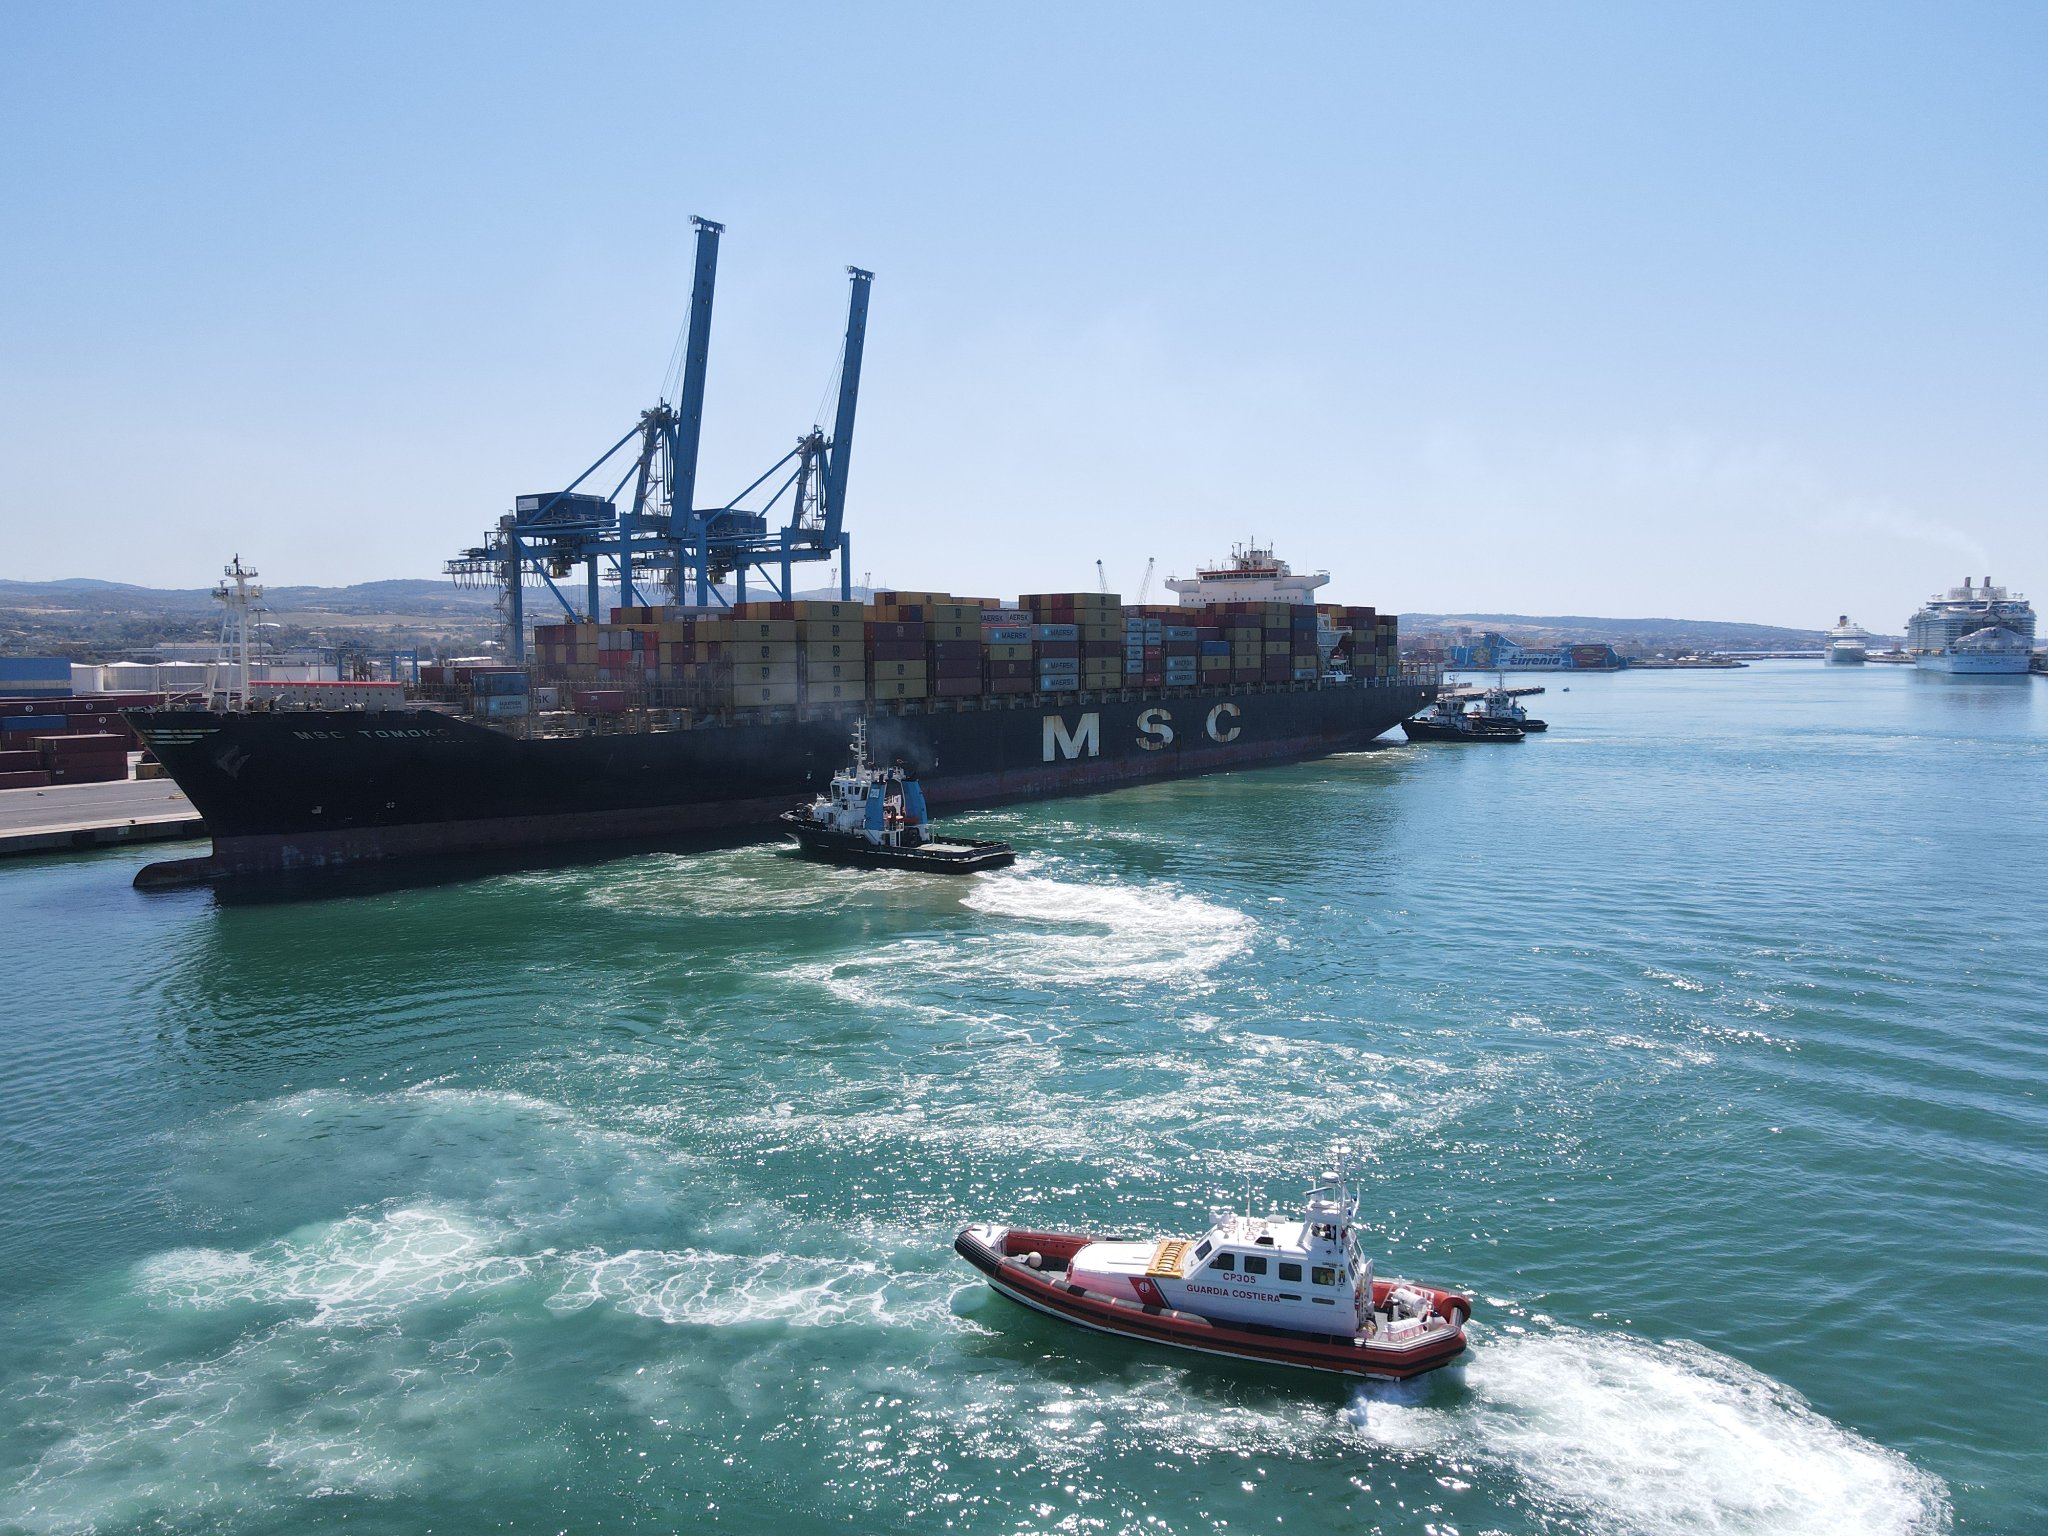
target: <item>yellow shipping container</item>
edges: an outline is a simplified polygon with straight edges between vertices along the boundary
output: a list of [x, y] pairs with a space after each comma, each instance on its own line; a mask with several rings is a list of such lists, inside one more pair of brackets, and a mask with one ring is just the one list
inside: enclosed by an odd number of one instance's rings
[[857, 602], [808, 600], [791, 604], [798, 623], [826, 621], [849, 621], [858, 624], [863, 616], [863, 604]]
[[857, 633], [853, 637], [843, 640], [812, 640], [804, 643], [800, 648], [804, 656], [813, 660], [862, 659], [865, 654], [864, 642]]
[[763, 663], [793, 663], [799, 659], [799, 649], [794, 641], [777, 642], [747, 642], [734, 647], [735, 660]]
[[1121, 623], [1084, 623], [1080, 625], [1081, 639], [1084, 643], [1122, 643], [1125, 637]]
[[798, 665], [794, 661], [774, 664], [743, 663], [734, 667], [734, 676], [737, 681], [751, 686], [768, 685], [795, 684], [799, 679]]
[[1291, 653], [1292, 647], [1291, 640], [1287, 639], [1265, 641], [1263, 645], [1263, 654], [1267, 656], [1285, 656]]
[[961, 621], [927, 621], [927, 638], [934, 641], [943, 640], [947, 641], [968, 640], [979, 641], [981, 637], [981, 625], [977, 619], [971, 622]]
[[794, 680], [786, 683], [768, 684], [747, 683], [734, 686], [733, 701], [741, 707], [765, 707], [793, 705], [799, 702], [799, 688]]
[[797, 637], [795, 620], [760, 620], [748, 618], [731, 621], [733, 625], [733, 637], [739, 641], [762, 642], [794, 642]]
[[834, 618], [800, 619], [796, 621], [799, 640], [806, 643], [831, 640], [851, 640], [859, 642], [864, 634], [863, 621], [857, 617], [851, 620]]
[[986, 659], [993, 661], [1030, 661], [1033, 648], [1028, 642], [1019, 644], [996, 644], [985, 646]]
[[928, 663], [922, 660], [912, 661], [876, 661], [873, 665], [873, 675], [879, 678], [914, 678], [920, 681], [926, 679]]
[[921, 676], [917, 678], [901, 678], [879, 679], [874, 682], [870, 696], [876, 699], [923, 699], [926, 695], [926, 682]]
[[824, 681], [849, 681], [858, 683], [866, 677], [865, 664], [859, 660], [843, 661], [812, 658], [803, 663], [803, 672], [806, 679], [814, 683]]
[[926, 613], [926, 622], [951, 623], [971, 623], [978, 626], [980, 622], [981, 605], [977, 603], [938, 602], [930, 606]]
[[806, 684], [805, 697], [810, 702], [855, 701], [864, 699], [866, 695], [865, 681], [856, 679], [851, 681], [811, 681]]

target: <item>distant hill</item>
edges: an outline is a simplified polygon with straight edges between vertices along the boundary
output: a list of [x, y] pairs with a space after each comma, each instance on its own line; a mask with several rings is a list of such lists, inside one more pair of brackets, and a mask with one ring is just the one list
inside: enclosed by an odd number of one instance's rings
[[[495, 604], [495, 592], [457, 589], [445, 578], [437, 580], [398, 579], [362, 583], [345, 587], [287, 586], [264, 584], [265, 604], [275, 612], [471, 617], [491, 612]], [[0, 609], [66, 610], [111, 613], [206, 611], [212, 608], [211, 588], [159, 589], [87, 578], [37, 582], [0, 580]]]
[[1742, 622], [1655, 617], [1635, 618], [1559, 615], [1405, 613], [1400, 617], [1404, 642], [1429, 633], [1453, 633], [1460, 629], [1496, 631], [1525, 644], [1551, 644], [1569, 642], [1607, 643], [1625, 652], [1650, 652], [1678, 650], [1750, 650], [1815, 649], [1824, 643], [1825, 631]]
[[[209, 588], [164, 589], [86, 578], [49, 581], [0, 580], [0, 653], [29, 654], [42, 650], [81, 659], [108, 659], [157, 642], [194, 639], [213, 632], [216, 610]], [[266, 620], [278, 629], [313, 642], [347, 636], [393, 644], [486, 644], [496, 629], [496, 589], [461, 589], [444, 579], [386, 579], [340, 587], [265, 585]], [[1713, 649], [1756, 650], [1816, 648], [1825, 638], [1820, 630], [1716, 620], [1482, 613], [1410, 613], [1401, 616], [1404, 640], [1465, 630], [1500, 632], [1525, 643], [1605, 642], [1632, 654]], [[528, 589], [527, 612], [536, 623], [560, 616], [550, 595]], [[799, 590], [798, 599], [837, 599], [836, 586]], [[618, 601], [615, 589], [605, 588], [601, 603], [607, 610]], [[571, 583], [564, 591], [575, 602], [581, 590]], [[854, 587], [855, 601], [871, 595], [865, 587]]]

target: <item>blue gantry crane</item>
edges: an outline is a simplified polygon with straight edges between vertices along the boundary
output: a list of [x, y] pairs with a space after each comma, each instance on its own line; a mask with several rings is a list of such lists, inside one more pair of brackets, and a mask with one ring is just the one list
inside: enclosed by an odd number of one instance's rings
[[[842, 598], [851, 598], [850, 539], [844, 528], [844, 508], [872, 272], [850, 266], [851, 292], [832, 433], [814, 424], [783, 457], [723, 506], [697, 506], [696, 482], [719, 240], [724, 226], [696, 217], [695, 262], [678, 397], [642, 412], [637, 423], [563, 490], [521, 496], [483, 543], [449, 560], [446, 570], [461, 584], [502, 588], [514, 659], [525, 659], [524, 591], [529, 574], [537, 576], [570, 619], [598, 619], [604, 568], [614, 571], [622, 605], [634, 606], [658, 589], [671, 592], [679, 603], [716, 607], [727, 601], [722, 584], [732, 578], [737, 601], [745, 601], [750, 571], [781, 599], [790, 596], [792, 568], [796, 563], [838, 559]], [[580, 568], [585, 589], [581, 611], [560, 586]], [[600, 489], [630, 448], [633, 456], [607, 494]], [[771, 531], [770, 520], [786, 496], [786, 522]], [[743, 504], [773, 482], [775, 487], [751, 511]], [[622, 512], [618, 502], [630, 485], [631, 501]]]

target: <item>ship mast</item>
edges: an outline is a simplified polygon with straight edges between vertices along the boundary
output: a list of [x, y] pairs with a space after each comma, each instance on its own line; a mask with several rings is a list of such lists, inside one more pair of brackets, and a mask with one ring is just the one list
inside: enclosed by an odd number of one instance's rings
[[[208, 669], [207, 688], [210, 708], [238, 712], [247, 710], [250, 693], [252, 615], [264, 595], [261, 588], [252, 584], [260, 573], [242, 566], [238, 553], [224, 571], [224, 578], [212, 595], [224, 608], [215, 656]], [[232, 667], [232, 683], [222, 687], [222, 668]]]

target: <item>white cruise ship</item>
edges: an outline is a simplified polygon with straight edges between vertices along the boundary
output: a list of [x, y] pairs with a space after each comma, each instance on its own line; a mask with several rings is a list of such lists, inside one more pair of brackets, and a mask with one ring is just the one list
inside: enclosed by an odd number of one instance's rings
[[1932, 598], [1909, 622], [1905, 647], [1921, 669], [1957, 674], [1992, 675], [2025, 674], [2029, 669], [2036, 625], [2035, 613], [2023, 595], [1992, 584], [1988, 577], [1978, 586], [1966, 577], [1964, 584]]
[[1868, 660], [1867, 643], [1870, 637], [1868, 632], [1851, 621], [1847, 615], [1841, 615], [1836, 626], [1828, 632], [1824, 653], [1824, 660], [1830, 665], [1861, 664]]

